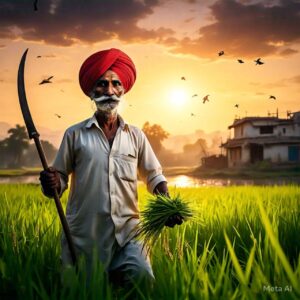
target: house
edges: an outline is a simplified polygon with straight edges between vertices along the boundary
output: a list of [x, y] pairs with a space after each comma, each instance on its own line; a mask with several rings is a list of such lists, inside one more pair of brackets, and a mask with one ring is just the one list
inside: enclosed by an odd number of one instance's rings
[[247, 165], [265, 160], [276, 163], [300, 163], [300, 111], [292, 113], [288, 113], [287, 118], [279, 118], [277, 113], [277, 117], [245, 117], [240, 119], [236, 119], [228, 128], [234, 130], [233, 138], [229, 139], [222, 145], [227, 151], [228, 166], [231, 167]]
[[222, 155], [214, 155], [202, 157], [201, 159], [202, 165], [201, 163], [202, 168], [220, 169], [225, 168], [226, 168], [228, 163], [227, 158], [226, 156], [221, 154]]

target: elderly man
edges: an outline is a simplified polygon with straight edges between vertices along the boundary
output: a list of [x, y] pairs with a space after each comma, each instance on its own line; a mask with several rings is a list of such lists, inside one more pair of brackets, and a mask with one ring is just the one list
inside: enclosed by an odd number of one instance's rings
[[[130, 90], [136, 80], [136, 70], [133, 62], [125, 53], [117, 49], [110, 49], [95, 53], [86, 59], [80, 70], [79, 77], [80, 84], [82, 91], [96, 103], [96, 113], [90, 118], [67, 129], [52, 168], [47, 171], [43, 171], [40, 178], [44, 194], [51, 197], [56, 187], [61, 195], [67, 187], [69, 174], [71, 174], [71, 184], [66, 215], [77, 253], [85, 256], [89, 268], [91, 269], [93, 249], [96, 249], [97, 257], [104, 265], [112, 281], [120, 284], [139, 279], [154, 279], [149, 259], [142, 249], [141, 244], [134, 239], [135, 229], [139, 221], [137, 186], [137, 172], [145, 182], [150, 193], [159, 194], [168, 194], [167, 184], [160, 165], [145, 135], [140, 129], [125, 122], [118, 113], [118, 108], [124, 94]], [[64, 235], [62, 241], [62, 258], [64, 265], [71, 262], [70, 255]], [[183, 222], [180, 218], [173, 218], [165, 224], [172, 227]]]

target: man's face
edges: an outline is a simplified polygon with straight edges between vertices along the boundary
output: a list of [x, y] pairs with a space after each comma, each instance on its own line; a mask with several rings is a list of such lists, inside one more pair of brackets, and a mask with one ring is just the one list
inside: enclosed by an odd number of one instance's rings
[[108, 70], [100, 77], [96, 84], [92, 93], [91, 97], [95, 102], [98, 110], [105, 113], [112, 114], [117, 112], [118, 105], [121, 100], [124, 93], [124, 89], [120, 80], [118, 76], [114, 71]]

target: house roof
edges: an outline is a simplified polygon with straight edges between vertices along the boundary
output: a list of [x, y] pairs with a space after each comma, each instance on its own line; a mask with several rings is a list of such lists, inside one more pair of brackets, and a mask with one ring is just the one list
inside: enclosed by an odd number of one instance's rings
[[[252, 123], [253, 126], [261, 126], [261, 124], [255, 124], [255, 122], [260, 122], [262, 121], [267, 123], [266, 125], [274, 126], [281, 125], [286, 125], [295, 122], [295, 121], [292, 116], [292, 118], [285, 119], [281, 119], [277, 117], [245, 117], [241, 119], [235, 119], [233, 123], [227, 128], [230, 129], [236, 127], [244, 123]], [[300, 113], [300, 112], [293, 112], [295, 113], [291, 113], [291, 115], [295, 115]]]
[[227, 140], [224, 144], [221, 145], [221, 147], [228, 148], [232, 148], [244, 146], [249, 146], [250, 144], [271, 145], [279, 145], [288, 144], [292, 145], [295, 144], [299, 144], [300, 146], [300, 137], [295, 136], [295, 137], [274, 136], [270, 136], [268, 137], [260, 137], [232, 139]]

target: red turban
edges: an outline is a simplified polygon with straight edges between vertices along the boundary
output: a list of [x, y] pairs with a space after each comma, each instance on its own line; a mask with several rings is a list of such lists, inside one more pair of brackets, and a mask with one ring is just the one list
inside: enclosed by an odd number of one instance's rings
[[117, 74], [125, 90], [125, 93], [129, 91], [133, 85], [135, 81], [136, 77], [136, 70], [133, 62], [130, 57], [120, 50], [113, 48], [101, 51], [100, 51], [93, 54], [86, 59], [82, 65], [79, 74], [79, 80], [81, 88], [86, 95], [89, 96], [96, 82], [107, 70], [111, 70]]

